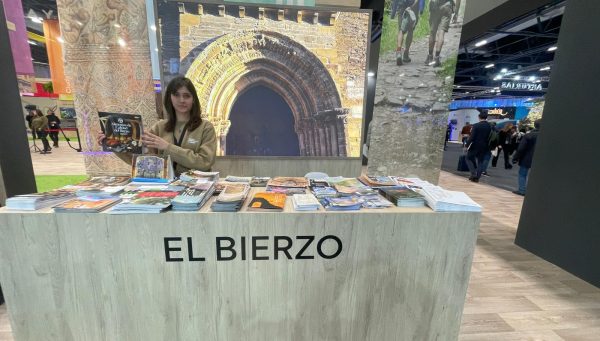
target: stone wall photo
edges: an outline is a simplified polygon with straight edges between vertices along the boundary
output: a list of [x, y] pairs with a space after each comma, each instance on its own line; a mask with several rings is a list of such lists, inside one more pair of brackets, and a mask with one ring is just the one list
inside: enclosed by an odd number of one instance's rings
[[368, 173], [372, 175], [380, 175], [415, 176], [437, 184], [441, 165], [455, 70], [466, 0], [415, 0], [406, 8], [406, 1], [396, 0], [386, 0], [386, 5], [377, 79], [375, 103], [373, 118], [369, 126]]
[[204, 3], [158, 2], [161, 60], [164, 88], [174, 76], [183, 75], [191, 79], [198, 93], [203, 115], [215, 125], [218, 138], [218, 155], [326, 157], [359, 157], [363, 122], [369, 38], [370, 12], [351, 9], [344, 11], [290, 7]]

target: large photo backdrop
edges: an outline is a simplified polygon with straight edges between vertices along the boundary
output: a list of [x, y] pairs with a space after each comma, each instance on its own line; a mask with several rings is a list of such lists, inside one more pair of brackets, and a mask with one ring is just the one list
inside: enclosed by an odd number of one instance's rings
[[364, 113], [364, 105], [369, 39], [370, 12], [351, 10], [314, 9], [287, 7], [205, 3], [201, 2], [161, 2], [157, 3], [160, 32], [160, 51], [162, 63], [163, 87], [176, 75], [184, 75], [192, 80], [198, 93], [204, 117], [214, 123], [218, 138], [218, 155], [263, 156], [300, 156], [359, 157]]
[[443, 155], [443, 149], [457, 57], [466, 0], [386, 0], [378, 70], [374, 111], [370, 129], [368, 173], [374, 175], [391, 175], [416, 176], [437, 184]]

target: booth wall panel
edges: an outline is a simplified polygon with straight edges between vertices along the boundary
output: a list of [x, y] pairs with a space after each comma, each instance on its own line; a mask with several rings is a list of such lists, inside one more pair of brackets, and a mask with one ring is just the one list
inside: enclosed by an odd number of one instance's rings
[[27, 128], [19, 95], [19, 91], [9, 36], [2, 2], [0, 2], [0, 61], [0, 72], [2, 76], [0, 82], [0, 102], [2, 106], [0, 130], [0, 206], [4, 206], [6, 198], [19, 194], [31, 193], [36, 191], [36, 187], [31, 158], [27, 137]]
[[600, 15], [600, 3], [595, 1], [567, 2], [546, 100], [540, 133], [538, 138], [522, 213], [516, 238], [516, 244], [593, 284], [600, 288], [600, 217], [598, 210], [600, 187], [600, 153], [598, 147], [598, 130], [600, 119], [593, 100], [600, 95], [598, 87], [594, 85], [600, 77], [600, 70], [594, 57], [597, 53], [597, 39], [600, 29], [594, 22]]

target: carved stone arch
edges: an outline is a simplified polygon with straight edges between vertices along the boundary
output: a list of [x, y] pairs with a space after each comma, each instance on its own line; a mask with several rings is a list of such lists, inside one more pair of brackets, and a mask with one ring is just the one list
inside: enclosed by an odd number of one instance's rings
[[229, 115], [232, 106], [242, 93], [259, 84], [266, 86], [280, 95], [290, 107], [294, 115], [295, 129], [299, 139], [301, 156], [346, 156], [345, 128], [342, 115], [346, 112], [342, 107], [339, 93], [335, 82], [323, 63], [309, 50], [289, 37], [274, 32], [258, 30], [251, 30], [226, 34], [196, 47], [182, 61], [181, 70], [196, 86], [203, 112], [216, 127], [220, 143], [219, 154], [224, 156], [226, 137], [230, 126]]

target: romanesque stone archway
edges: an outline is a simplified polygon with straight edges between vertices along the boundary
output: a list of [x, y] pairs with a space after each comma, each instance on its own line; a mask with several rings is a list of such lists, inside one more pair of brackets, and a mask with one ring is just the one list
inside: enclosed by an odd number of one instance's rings
[[192, 50], [182, 62], [181, 71], [195, 83], [204, 113], [215, 126], [220, 141], [219, 154], [224, 155], [226, 137], [230, 126], [229, 113], [237, 98], [246, 90], [258, 84], [268, 87], [280, 95], [292, 109], [295, 122], [295, 128], [300, 144], [300, 153], [304, 156], [347, 156], [344, 118], [348, 111], [342, 107], [337, 87], [328, 71], [320, 60], [310, 51], [287, 36], [274, 32], [258, 30], [251, 30], [227, 34], [199, 46]]

